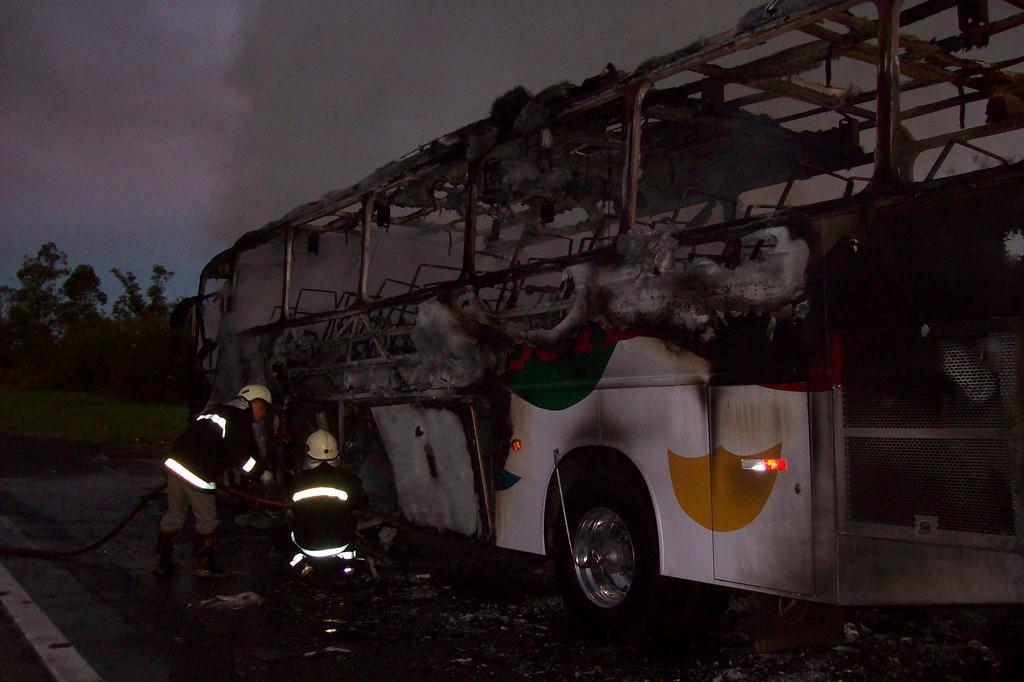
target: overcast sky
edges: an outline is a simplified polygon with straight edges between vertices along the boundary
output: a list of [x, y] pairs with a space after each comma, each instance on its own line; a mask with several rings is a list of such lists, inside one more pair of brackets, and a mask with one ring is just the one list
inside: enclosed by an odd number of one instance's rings
[[173, 294], [192, 293], [202, 264], [241, 235], [330, 190], [350, 184], [422, 143], [486, 115], [493, 99], [519, 83], [534, 91], [561, 80], [580, 81], [611, 62], [628, 71], [644, 59], [732, 26], [754, 0], [667, 0], [560, 2], [425, 2], [375, 0], [364, 2], [70, 2], [5, 0], [0, 3], [0, 275], [0, 283], [11, 285], [22, 258], [50, 239], [68, 253], [71, 264], [90, 263], [103, 275], [108, 295], [118, 293], [109, 268], [131, 269], [145, 280], [155, 262], [175, 270]]

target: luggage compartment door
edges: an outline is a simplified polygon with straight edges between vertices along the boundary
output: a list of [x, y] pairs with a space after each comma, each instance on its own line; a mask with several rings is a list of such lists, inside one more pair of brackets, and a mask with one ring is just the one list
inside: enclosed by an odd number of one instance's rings
[[712, 495], [714, 577], [718, 580], [800, 594], [814, 593], [809, 418], [808, 393], [800, 390], [779, 390], [757, 386], [710, 387]]

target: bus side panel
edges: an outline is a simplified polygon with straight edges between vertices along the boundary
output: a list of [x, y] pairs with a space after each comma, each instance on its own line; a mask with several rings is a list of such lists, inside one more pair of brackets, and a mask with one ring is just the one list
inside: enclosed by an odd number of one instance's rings
[[811, 409], [811, 473], [813, 477], [812, 515], [814, 572], [815, 586], [813, 598], [819, 602], [838, 603], [837, 585], [836, 526], [836, 468], [834, 440], [834, 401], [833, 391], [814, 391], [809, 394]]
[[930, 545], [889, 539], [838, 535], [839, 604], [848, 605], [866, 605], [988, 603], [1024, 603], [1024, 555], [1014, 552], [942, 545]]
[[513, 394], [511, 401], [512, 437], [522, 443], [521, 449], [510, 452], [505, 464], [504, 483], [496, 494], [497, 535], [496, 544], [501, 547], [539, 554], [546, 553], [544, 537], [544, 516], [547, 488], [554, 470], [554, 449], [564, 455], [576, 447], [598, 444], [600, 440], [596, 394], [592, 393], [578, 403], [562, 410], [548, 410], [536, 407]]
[[470, 537], [479, 531], [479, 503], [474, 487], [472, 460], [462, 424], [457, 414], [450, 409], [401, 405], [372, 407], [373, 417], [381, 435], [390, 461], [399, 503], [406, 518], [415, 524], [454, 531]]
[[[810, 468], [810, 439], [808, 393], [800, 390], [778, 390], [757, 386], [723, 386], [711, 388], [712, 460], [712, 488], [714, 523], [714, 577], [720, 581], [807, 595], [814, 593], [812, 529], [812, 478]], [[755, 465], [759, 460], [785, 460], [785, 470], [760, 470]]]
[[605, 444], [627, 455], [639, 469], [647, 484], [658, 522], [659, 531], [661, 571], [664, 575], [708, 582], [712, 581], [711, 492], [707, 406], [707, 388], [704, 384], [656, 387], [600, 389], [601, 436]]
[[505, 466], [511, 486], [497, 493], [497, 545], [537, 553], [544, 553], [544, 508], [546, 491], [553, 472], [553, 449], [564, 455], [579, 447], [598, 445], [616, 450], [634, 462], [647, 484], [658, 521], [662, 572], [666, 575], [708, 581], [713, 579], [711, 567], [709, 449], [706, 387], [702, 381], [707, 372], [707, 362], [689, 353], [669, 350], [662, 341], [646, 337], [619, 342], [595, 391], [578, 403], [561, 411], [536, 408], [515, 395], [511, 407], [512, 437], [522, 441], [522, 450], [510, 452]]

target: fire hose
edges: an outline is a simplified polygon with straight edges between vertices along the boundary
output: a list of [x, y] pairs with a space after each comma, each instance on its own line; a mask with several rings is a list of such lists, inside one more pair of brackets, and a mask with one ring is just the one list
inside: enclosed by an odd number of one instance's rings
[[[121, 531], [145, 506], [165, 489], [167, 484], [162, 483], [142, 496], [127, 514], [106, 534], [89, 544], [79, 548], [67, 550], [48, 550], [32, 548], [0, 546], [0, 556], [15, 556], [28, 558], [49, 559], [58, 559], [74, 557], [93, 551], [106, 543]], [[257, 496], [229, 486], [222, 489], [226, 493], [253, 503], [276, 508], [291, 508], [291, 504]]]

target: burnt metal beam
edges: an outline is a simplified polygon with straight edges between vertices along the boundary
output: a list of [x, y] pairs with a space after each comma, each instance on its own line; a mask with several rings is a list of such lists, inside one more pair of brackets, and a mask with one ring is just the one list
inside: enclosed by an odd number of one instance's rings
[[480, 163], [477, 159], [470, 162], [467, 173], [466, 190], [466, 198], [467, 204], [466, 209], [463, 248], [462, 266], [459, 279], [467, 279], [475, 274], [475, 256], [477, 235], [478, 199], [478, 189], [480, 172]]
[[919, 153], [926, 150], [944, 147], [951, 141], [963, 143], [972, 140], [1018, 130], [1024, 129], [1024, 114], [996, 123], [988, 124], [922, 139], [911, 143], [915, 151]]
[[764, 92], [764, 91], [748, 95], [742, 96], [726, 101], [726, 106], [739, 108], [767, 101], [772, 101], [780, 98], [780, 95]]
[[[990, 95], [981, 91], [976, 91], [901, 110], [900, 115], [900, 122], [968, 104], [988, 99]], [[776, 122], [782, 124], [801, 119], [830, 112], [829, 108], [822, 107], [774, 119]], [[900, 85], [900, 93], [941, 85], [936, 83], [917, 81]], [[876, 90], [861, 94], [852, 102], [859, 103], [874, 100], [876, 96]], [[865, 122], [860, 127], [861, 132], [874, 127], [875, 122]]]
[[702, 48], [631, 78], [616, 88], [600, 92], [574, 104], [560, 114], [560, 118], [564, 119], [613, 101], [624, 93], [627, 88], [634, 86], [639, 78], [655, 82], [685, 71], [691, 71], [694, 67], [753, 46], [794, 30], [815, 23], [861, 3], [865, 0], [848, 0], [841, 2], [836, 2], [825, 7], [814, 7], [795, 12], [787, 18], [768, 22], [755, 29], [742, 33], [731, 30], [720, 33], [706, 40]]
[[[899, 45], [907, 49], [901, 59], [900, 70], [903, 75], [914, 79], [935, 82], [949, 82], [966, 87], [988, 91], [991, 77], [1008, 80], [1012, 77], [975, 62], [954, 56], [943, 45], [945, 40], [935, 42], [922, 40], [910, 35], [899, 35]], [[801, 29], [808, 35], [833, 42], [836, 54], [868, 63], [878, 64], [878, 51], [862, 42], [875, 36], [878, 22], [866, 20], [849, 14], [836, 15], [833, 20], [849, 28], [851, 33], [841, 34], [817, 25]], [[1010, 30], [1024, 24], [1024, 12], [987, 25], [986, 33], [992, 35]], [[927, 59], [936, 61], [946, 66], [954, 67], [958, 71], [950, 71], [923, 62]], [[978, 73], [989, 74], [989, 79], [978, 79]]]
[[[937, 43], [920, 39], [908, 34], [901, 34], [899, 38], [899, 45], [907, 50], [902, 56], [902, 61], [906, 63], [919, 62], [924, 59], [933, 59], [945, 65], [961, 69], [978, 67], [977, 63], [954, 56]], [[835, 21], [851, 29], [861, 36], [875, 33], [876, 23], [850, 14], [844, 14], [836, 17]]]
[[[838, 33], [820, 26], [811, 26], [802, 30], [809, 35], [833, 41], [835, 45], [834, 54], [838, 56], [842, 56], [875, 65], [879, 65], [879, 53], [877, 49], [861, 42], [863, 34], [859, 34], [852, 38], [847, 34]], [[958, 75], [956, 74], [915, 62], [901, 62], [899, 66], [901, 73], [911, 78], [933, 82], [954, 82]]]
[[281, 314], [283, 320], [290, 318], [289, 306], [294, 255], [293, 251], [295, 227], [289, 227], [286, 232], [285, 245], [283, 264], [283, 272]]
[[957, 140], [951, 140], [943, 147], [941, 152], [926, 175], [924, 181], [927, 182], [932, 180], [944, 162], [954, 145], [959, 144], [968, 149], [997, 160], [1003, 165], [1007, 165], [1011, 162], [1006, 158], [987, 149], [974, 145], [969, 142]]
[[640, 169], [640, 146], [642, 131], [642, 108], [644, 97], [652, 85], [650, 81], [640, 81], [627, 90], [624, 97], [625, 112], [624, 121], [624, 166], [622, 180], [622, 211], [620, 217], [619, 234], [629, 232], [636, 217], [637, 197]]
[[767, 81], [754, 81], [749, 85], [771, 92], [807, 103], [822, 106], [843, 113], [852, 114], [869, 121], [874, 121], [876, 117], [875, 112], [858, 106], [847, 98], [848, 93], [843, 89], [831, 87], [798, 79], [778, 80], [773, 80]]
[[751, 61], [741, 65], [724, 69], [724, 79], [736, 83], [744, 83], [754, 80], [762, 80], [766, 78], [780, 78], [800, 74], [827, 60], [831, 44], [824, 39], [792, 47], [762, 58]]
[[[830, 51], [838, 43], [849, 46], [876, 36], [878, 23], [861, 20], [860, 29], [846, 34], [839, 34], [815, 25], [801, 29], [810, 35], [821, 38], [819, 42], [800, 45], [748, 63], [728, 69], [731, 82], [744, 83], [748, 80], [781, 75], [787, 70], [791, 73], [799, 73], [827, 59]], [[956, 6], [958, 0], [930, 0], [900, 13], [900, 25], [905, 26]], [[784, 96], [763, 92], [730, 100], [727, 104], [738, 107], [775, 99]], [[707, 78], [682, 87], [689, 93], [699, 93]], [[841, 23], [849, 14], [838, 12], [828, 18]]]
[[959, 0], [930, 0], [902, 11], [900, 14], [900, 26], [906, 26], [957, 6]]
[[[780, 117], [773, 119], [778, 123], [782, 124], [826, 113], [831, 113], [833, 110], [827, 107], [819, 107], [817, 108]], [[849, 102], [855, 104], [860, 104], [872, 102], [876, 99], [877, 93], [874, 89], [849, 98]], [[901, 92], [906, 92], [933, 86], [935, 83], [926, 83], [915, 81], [900, 85]], [[873, 128], [875, 122], [866, 122], [860, 125], [861, 130]], [[901, 112], [901, 119], [906, 118], [905, 112]]]
[[988, 98], [987, 93], [977, 91], [972, 93], [966, 93], [963, 95], [958, 95], [927, 104], [921, 105], [900, 112], [901, 120], [911, 119], [952, 108], [983, 100]]
[[902, 0], [875, 0], [878, 13], [878, 37], [879, 55], [876, 90], [878, 94], [876, 101], [877, 118], [876, 149], [874, 175], [874, 181], [884, 185], [899, 181], [896, 148], [896, 138], [899, 126], [899, 82], [900, 66], [898, 50], [900, 7]]
[[362, 197], [363, 206], [361, 226], [362, 224], [359, 276], [357, 293], [358, 301], [364, 303], [368, 300], [368, 286], [370, 259], [370, 239], [372, 218], [376, 193], [372, 192]]
[[[258, 325], [240, 332], [247, 335], [258, 334], [334, 320], [345, 320], [364, 313], [384, 308], [415, 304], [436, 296], [439, 292], [450, 289], [452, 281], [429, 284], [415, 290], [379, 301], [370, 300], [358, 302], [343, 310], [325, 311], [264, 325]], [[583, 253], [578, 253], [474, 276], [472, 280], [475, 286], [482, 288], [498, 285], [505, 281], [548, 272], [562, 272], [568, 266], [593, 260], [595, 251], [602, 250], [610, 254], [610, 249], [606, 247]]]
[[[1006, 18], [989, 24], [986, 33], [990, 36], [1010, 30], [1024, 24], [1024, 13], [1019, 13]], [[1024, 10], [1024, 2], [1013, 2], [1014, 5]]]
[[[795, 78], [783, 79], [771, 79], [745, 81], [743, 85], [781, 96], [856, 115], [870, 121], [874, 120], [875, 113], [857, 106], [844, 99], [845, 91], [840, 88], [836, 88]], [[729, 80], [728, 70], [709, 64], [695, 67], [693, 71], [718, 79]]]

